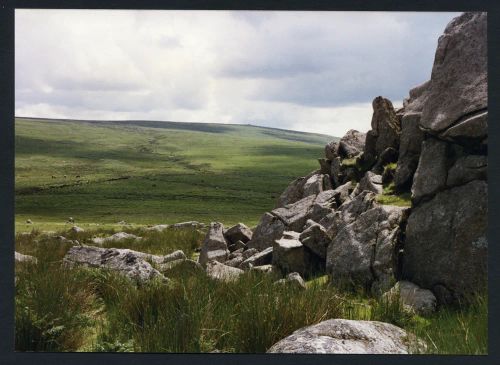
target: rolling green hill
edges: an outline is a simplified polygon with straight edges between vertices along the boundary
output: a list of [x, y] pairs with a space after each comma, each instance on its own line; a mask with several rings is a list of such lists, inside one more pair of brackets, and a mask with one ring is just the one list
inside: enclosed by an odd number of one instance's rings
[[[20, 231], [34, 228], [56, 229], [64, 225], [68, 217], [74, 217], [78, 225], [111, 224], [124, 220], [136, 224], [170, 223], [188, 220], [207, 222], [217, 220], [229, 224], [241, 221], [251, 225], [256, 224], [262, 213], [274, 206], [276, 199], [292, 179], [318, 168], [316, 159], [322, 156], [324, 144], [334, 138], [329, 136], [245, 125], [136, 121], [87, 121], [16, 118], [16, 165], [15, 169], [16, 197], [16, 229]], [[34, 225], [24, 224], [30, 218]]]

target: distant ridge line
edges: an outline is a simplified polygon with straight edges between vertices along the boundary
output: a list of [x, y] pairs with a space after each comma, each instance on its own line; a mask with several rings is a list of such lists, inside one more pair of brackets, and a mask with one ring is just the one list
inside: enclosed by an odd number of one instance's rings
[[228, 123], [214, 123], [192, 122], [185, 122], [171, 121], [131, 119], [129, 120], [107, 120], [85, 119], [52, 118], [31, 117], [15, 116], [15, 119], [35, 120], [44, 121], [50, 121], [95, 123], [127, 123], [131, 124], [136, 123], [169, 123], [181, 125], [212, 125], [219, 126], [245, 126], [254, 128], [258, 128], [285, 132], [292, 133], [326, 137], [333, 138], [340, 138], [333, 136], [327, 134], [299, 131], [281, 128], [255, 125], [248, 123], [244, 124]]

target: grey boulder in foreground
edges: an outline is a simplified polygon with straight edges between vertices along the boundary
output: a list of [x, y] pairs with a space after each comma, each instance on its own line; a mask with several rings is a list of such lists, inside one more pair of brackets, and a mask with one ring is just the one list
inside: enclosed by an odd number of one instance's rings
[[148, 262], [146, 260], [149, 255], [142, 253], [126, 249], [113, 249], [115, 248], [106, 249], [98, 247], [86, 246], [75, 246], [70, 248], [63, 260], [64, 264], [71, 267], [76, 266], [81, 266], [108, 269], [119, 273], [129, 278], [138, 282], [145, 282], [157, 277], [165, 281], [169, 281], [165, 277]]
[[[341, 319], [330, 319], [311, 326], [305, 327], [296, 331], [291, 335], [281, 340], [272, 346], [267, 352], [270, 353], [304, 353], [327, 354], [408, 354], [413, 342], [417, 348], [417, 342], [411, 339], [407, 332], [400, 328], [391, 324], [374, 321], [361, 321]], [[419, 342], [418, 347], [424, 346]]]

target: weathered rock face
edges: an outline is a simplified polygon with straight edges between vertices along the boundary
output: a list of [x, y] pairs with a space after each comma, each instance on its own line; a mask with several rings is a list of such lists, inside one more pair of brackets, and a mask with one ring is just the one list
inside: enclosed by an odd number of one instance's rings
[[276, 208], [284, 207], [286, 205], [292, 204], [300, 200], [305, 197], [304, 192], [304, 186], [309, 179], [313, 176], [318, 174], [318, 171], [314, 171], [304, 177], [301, 177], [291, 182], [285, 190], [280, 196], [276, 205]]
[[450, 22], [438, 44], [431, 78], [426, 87], [419, 127], [426, 132], [417, 169], [413, 179], [412, 192], [413, 210], [408, 222], [404, 249], [403, 272], [404, 278], [434, 292], [439, 302], [444, 303], [466, 299], [472, 294], [484, 288], [487, 277], [487, 106], [487, 70], [486, 13], [465, 13]]
[[330, 319], [321, 323], [303, 328], [296, 331], [291, 335], [281, 340], [272, 346], [267, 352], [270, 353], [312, 353], [335, 354], [406, 354], [412, 351], [408, 340], [411, 336], [402, 329], [391, 324], [373, 321], [359, 321], [340, 319]]
[[311, 256], [309, 252], [302, 244], [298, 238], [298, 234], [293, 237], [283, 237], [280, 239], [275, 241], [273, 247], [273, 251], [272, 264], [279, 268], [283, 273], [297, 272], [303, 275], [312, 269], [313, 265]]
[[[487, 224], [487, 182], [476, 180], [461, 186], [446, 190], [437, 194], [431, 201], [422, 204], [413, 209], [408, 221], [404, 252], [403, 273], [404, 277], [420, 286], [433, 290], [438, 297], [439, 302], [451, 302], [463, 298], [483, 288], [487, 279], [487, 248], [488, 244], [486, 236]], [[440, 285], [441, 289], [436, 290], [436, 286]]]
[[392, 206], [375, 206], [356, 217], [353, 222], [342, 227], [334, 237], [332, 242], [328, 248], [326, 265], [327, 271], [331, 273], [334, 280], [343, 280], [347, 279], [353, 282], [366, 287], [377, 293], [388, 290], [397, 273], [398, 266], [396, 252], [400, 240], [401, 226], [405, 221], [408, 209]]
[[247, 226], [242, 223], [238, 223], [238, 224], [230, 228], [226, 231], [224, 235], [229, 244], [235, 244], [239, 241], [240, 241], [244, 244], [251, 240], [252, 236], [252, 232]]
[[[487, 135], [487, 129], [479, 127], [487, 127], [486, 123], [481, 123], [480, 119], [469, 120], [475, 115], [484, 113], [487, 107], [487, 14], [467, 12], [452, 20], [447, 26], [438, 43], [428, 91], [429, 95], [424, 105], [420, 124], [428, 133], [437, 134], [442, 132], [467, 118], [469, 124], [474, 124], [478, 126], [477, 133], [473, 133], [474, 136]], [[464, 137], [472, 137], [469, 130]]]
[[213, 261], [224, 262], [229, 254], [227, 242], [223, 234], [224, 228], [222, 224], [217, 222], [210, 223], [210, 227], [202, 244], [201, 250], [199, 258], [199, 262], [204, 268], [209, 261]]
[[363, 191], [370, 191], [376, 194], [383, 194], [382, 176], [374, 173], [368, 170], [360, 181], [356, 189], [355, 190], [355, 194], [358, 194]]
[[419, 125], [421, 113], [407, 113], [402, 118], [402, 131], [400, 141], [399, 157], [397, 162], [397, 166], [394, 179], [395, 188], [399, 191], [403, 191], [411, 187], [413, 180], [413, 176], [417, 168], [420, 154], [421, 152], [421, 145], [424, 138], [424, 133], [420, 130]]
[[422, 150], [417, 169], [415, 173], [412, 188], [412, 200], [417, 203], [423, 198], [431, 196], [445, 187], [448, 167], [448, 158], [449, 144], [441, 140], [434, 138], [429, 138], [424, 141], [422, 145]]
[[371, 123], [371, 131], [369, 131], [366, 138], [366, 142], [364, 150], [364, 159], [373, 164], [385, 149], [391, 147], [399, 151], [399, 137], [401, 133], [401, 128], [400, 121], [397, 116], [392, 104], [388, 99], [378, 96], [373, 100], [372, 105], [374, 110]]
[[152, 267], [146, 260], [150, 255], [126, 249], [115, 249], [113, 248], [107, 249], [89, 246], [75, 246], [70, 249], [65, 256], [63, 261], [65, 265], [72, 266], [82, 266], [100, 268], [116, 271], [125, 276], [138, 282], [145, 282], [157, 277], [164, 281], [168, 280], [157, 270]]
[[428, 315], [436, 310], [436, 298], [430, 290], [422, 289], [413, 283], [406, 281], [399, 281], [389, 291], [384, 294], [384, 299], [391, 301], [398, 300], [404, 308], [422, 315]]
[[157, 266], [159, 271], [168, 277], [174, 270], [177, 272], [182, 272], [183, 274], [188, 273], [192, 273], [205, 272], [201, 265], [197, 262], [189, 259], [182, 259], [178, 259], [162, 263]]
[[323, 261], [326, 261], [326, 256], [327, 248], [331, 241], [331, 237], [327, 233], [325, 228], [319, 224], [312, 221], [307, 221], [310, 222], [309, 227], [300, 234], [299, 238], [300, 242]]
[[350, 130], [340, 139], [338, 147], [338, 155], [343, 159], [347, 158], [347, 159], [355, 157], [363, 151], [365, 144], [366, 134], [360, 132], [355, 130]]
[[265, 213], [262, 217], [257, 227], [255, 228], [252, 239], [247, 243], [247, 248], [254, 248], [258, 250], [263, 250], [267, 248], [267, 247], [271, 247], [274, 241], [275, 240], [280, 238], [286, 227], [284, 223], [277, 217], [270, 213]]
[[249, 269], [254, 266], [260, 266], [264, 265], [271, 264], [273, 255], [273, 247], [268, 247], [262, 251], [258, 252], [247, 258], [239, 265], [239, 269], [240, 268], [244, 270]]

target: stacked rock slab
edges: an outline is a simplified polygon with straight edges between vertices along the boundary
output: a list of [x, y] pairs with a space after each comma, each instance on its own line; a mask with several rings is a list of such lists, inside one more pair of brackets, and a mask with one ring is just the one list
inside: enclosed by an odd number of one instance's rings
[[432, 72], [431, 79], [425, 87], [427, 96], [423, 103], [419, 126], [426, 134], [412, 186], [413, 209], [407, 224], [403, 268], [404, 277], [424, 288], [432, 289], [441, 303], [454, 302], [464, 299], [484, 288], [487, 277], [487, 155], [487, 18], [486, 13], [465, 13], [450, 22], [439, 40]]
[[202, 245], [199, 258], [199, 263], [205, 268], [208, 262], [213, 261], [224, 262], [229, 254], [227, 242], [224, 236], [224, 227], [221, 223], [217, 222], [212, 222], [203, 242]]

